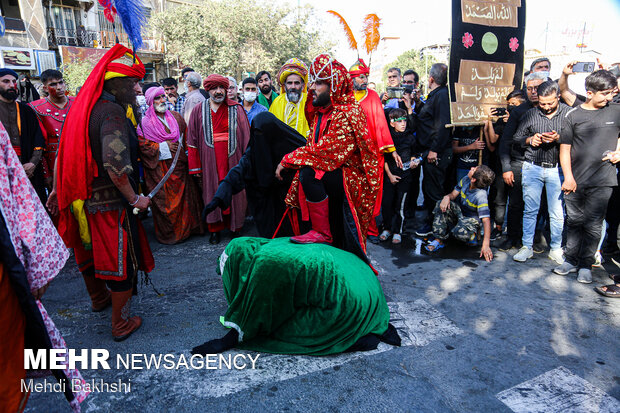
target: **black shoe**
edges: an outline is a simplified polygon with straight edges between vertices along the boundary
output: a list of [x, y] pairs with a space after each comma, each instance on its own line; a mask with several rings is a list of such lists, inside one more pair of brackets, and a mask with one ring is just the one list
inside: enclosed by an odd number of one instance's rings
[[424, 226], [417, 230], [416, 229], [415, 235], [419, 237], [425, 237], [431, 234], [432, 232], [432, 227], [429, 225], [424, 225]]
[[508, 238], [498, 246], [499, 251], [505, 252], [510, 250], [513, 248], [519, 248], [518, 245], [519, 243], [509, 238]]
[[209, 243], [214, 245], [219, 244], [220, 240], [220, 236], [219, 232], [212, 232], [209, 239]]
[[614, 255], [620, 252], [618, 248], [617, 243], [615, 242], [611, 243], [609, 242], [604, 244], [601, 251], [603, 255]]
[[496, 227], [494, 227], [491, 233], [490, 240], [491, 241], [495, 241], [501, 237], [502, 233], [502, 231]]
[[378, 236], [371, 235], [367, 235], [369, 236], [367, 237], [370, 242], [374, 244], [379, 244], [380, 242], [380, 240]]

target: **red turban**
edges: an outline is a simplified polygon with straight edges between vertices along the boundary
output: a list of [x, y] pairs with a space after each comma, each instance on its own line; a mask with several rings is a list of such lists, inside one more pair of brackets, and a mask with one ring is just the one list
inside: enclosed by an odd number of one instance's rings
[[225, 89], [227, 89], [229, 85], [229, 80], [225, 77], [218, 74], [210, 74], [203, 82], [204, 90], [208, 91], [214, 89], [219, 86]]
[[359, 59], [350, 67], [349, 72], [352, 78], [357, 77], [361, 75], [367, 75], [371, 72], [369, 68], [362, 59]]
[[69, 207], [74, 200], [87, 200], [91, 195], [91, 186], [93, 178], [98, 175], [97, 167], [91, 151], [88, 127], [92, 109], [102, 93], [104, 80], [119, 77], [129, 77], [141, 79], [145, 76], [145, 68], [139, 58], [134, 56], [132, 51], [124, 46], [117, 44], [108, 51], [95, 66], [78, 94], [72, 109], [67, 116], [62, 129], [57, 161], [57, 193], [60, 212], [59, 232], [69, 247], [80, 238], [75, 239], [74, 225], [75, 221], [71, 215]]

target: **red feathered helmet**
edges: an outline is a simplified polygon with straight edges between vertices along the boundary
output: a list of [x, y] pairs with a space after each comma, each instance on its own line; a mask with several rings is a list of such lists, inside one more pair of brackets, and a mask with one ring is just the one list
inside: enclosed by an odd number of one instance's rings
[[312, 62], [309, 73], [309, 86], [319, 80], [330, 84], [330, 96], [333, 105], [345, 105], [350, 104], [355, 101], [353, 94], [353, 81], [348, 71], [343, 65], [328, 54], [319, 54]]

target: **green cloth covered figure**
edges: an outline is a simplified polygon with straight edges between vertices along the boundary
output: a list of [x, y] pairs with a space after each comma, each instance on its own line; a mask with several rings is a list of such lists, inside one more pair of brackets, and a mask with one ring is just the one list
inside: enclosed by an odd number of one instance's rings
[[368, 335], [382, 336], [388, 329], [390, 314], [380, 283], [370, 267], [354, 254], [334, 247], [318, 244], [300, 245], [291, 243], [288, 238], [270, 239], [243, 237], [231, 241], [219, 259], [219, 272], [222, 276], [225, 294], [229, 307], [223, 319], [224, 325], [233, 328], [238, 334], [238, 343], [234, 343], [234, 347], [262, 352], [288, 354], [328, 355], [348, 351], [361, 338]]

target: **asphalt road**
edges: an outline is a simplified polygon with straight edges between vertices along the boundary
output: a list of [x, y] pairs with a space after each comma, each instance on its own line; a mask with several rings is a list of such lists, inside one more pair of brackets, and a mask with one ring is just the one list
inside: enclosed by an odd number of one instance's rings
[[[574, 275], [563, 277], [552, 274], [553, 263], [542, 253], [522, 265], [511, 260], [512, 253], [497, 252], [492, 264], [482, 261], [475, 250], [453, 244], [432, 258], [416, 252], [415, 242], [396, 247], [369, 244], [369, 253], [391, 308], [393, 321], [403, 337], [403, 347], [397, 348], [382, 344], [375, 352], [323, 357], [279, 356], [249, 353], [258, 358], [254, 369], [153, 369], [130, 370], [112, 365], [111, 370], [80, 370], [86, 380], [131, 383], [130, 392], [94, 392], [82, 403], [82, 412], [204, 412], [208, 411], [391, 412], [620, 412], [620, 300], [606, 299], [596, 294], [591, 286], [609, 282], [606, 271], [596, 268], [592, 285], [578, 284]], [[93, 314], [83, 282], [72, 259], [50, 287], [42, 300], [70, 348], [102, 348], [110, 350], [111, 359], [129, 354], [189, 356], [191, 347], [226, 333], [218, 318], [227, 310], [220, 279], [216, 273], [216, 260], [230, 238], [225, 235], [220, 246], [208, 245], [208, 237], [194, 237], [181, 245], [165, 246], [151, 240], [157, 267], [152, 274], [153, 286], [142, 286], [132, 310], [144, 318], [144, 326], [124, 343], [113, 342], [110, 330], [110, 310]], [[61, 393], [32, 393], [26, 412], [63, 412], [70, 411]], [[152, 235], [152, 220], [146, 219], [147, 232]], [[230, 355], [248, 355], [240, 351]]]

